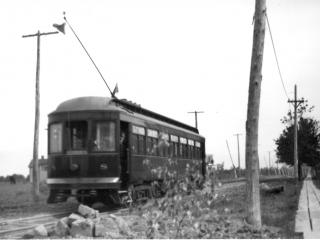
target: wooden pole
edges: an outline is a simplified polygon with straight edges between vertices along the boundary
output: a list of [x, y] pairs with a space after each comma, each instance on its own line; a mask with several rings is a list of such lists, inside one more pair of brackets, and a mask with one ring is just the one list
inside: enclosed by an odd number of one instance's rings
[[261, 90], [263, 53], [265, 33], [266, 13], [266, 0], [256, 0], [255, 5], [254, 28], [252, 53], [250, 75], [249, 90], [248, 103], [246, 127], [246, 159], [247, 197], [247, 222], [257, 228], [261, 229], [260, 191], [259, 180], [259, 167], [258, 144], [258, 129], [259, 117], [260, 95]]
[[36, 71], [35, 102], [35, 117], [34, 134], [33, 155], [33, 183], [32, 181], [33, 189], [32, 187], [33, 193], [34, 201], [38, 201], [40, 196], [39, 186], [39, 182], [38, 167], [39, 169], [38, 160], [38, 148], [39, 130], [39, 126], [40, 104], [40, 93], [39, 89], [40, 85], [39, 79], [40, 75], [40, 31], [38, 31], [37, 36], [37, 56]]
[[290, 100], [287, 102], [292, 103], [293, 103], [294, 107], [294, 178], [300, 180], [299, 173], [299, 169], [298, 171], [299, 166], [298, 155], [298, 132], [297, 113], [297, 109], [300, 104], [304, 102], [304, 100], [297, 100], [297, 85], [295, 85], [294, 88], [294, 100]]
[[205, 113], [202, 111], [195, 111], [191, 112], [187, 112], [190, 113], [194, 113], [195, 115], [195, 128], [198, 129], [198, 122], [197, 117], [198, 113]]
[[35, 34], [21, 36], [24, 38], [29, 37], [37, 37], [37, 53], [36, 74], [35, 96], [35, 115], [34, 136], [33, 152], [32, 171], [32, 190], [33, 200], [37, 202], [40, 198], [39, 181], [39, 175], [38, 154], [39, 134], [39, 130], [40, 102], [40, 36], [45, 35], [53, 34], [57, 34], [59, 32], [54, 32], [40, 33], [40, 31], [39, 31]]
[[298, 176], [298, 146], [297, 141], [298, 143], [297, 125], [297, 87], [295, 84], [294, 89], [294, 176], [297, 180]]
[[238, 133], [233, 135], [237, 137], [237, 141], [238, 155], [238, 168], [240, 172], [240, 167], [241, 169], [240, 164], [240, 153], [239, 140], [239, 136], [243, 134]]

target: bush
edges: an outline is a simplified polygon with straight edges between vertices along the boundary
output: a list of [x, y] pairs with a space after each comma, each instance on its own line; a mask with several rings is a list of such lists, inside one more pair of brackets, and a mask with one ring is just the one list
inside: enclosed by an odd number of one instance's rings
[[164, 170], [159, 168], [152, 172], [156, 174], [161, 174], [165, 173], [162, 185], [162, 189], [166, 192], [164, 197], [160, 199], [156, 199], [146, 207], [143, 208], [143, 214], [141, 208], [141, 214], [147, 223], [146, 236], [148, 238], [158, 238], [162, 237], [169, 238], [190, 238], [211, 237], [206, 219], [214, 217], [210, 215], [213, 213], [214, 203], [217, 196], [214, 192], [214, 171], [209, 169], [206, 180], [200, 173], [200, 165], [195, 161], [192, 168], [187, 163], [184, 176], [178, 176], [174, 168], [169, 167], [177, 164], [170, 159], [169, 158], [167, 167]]

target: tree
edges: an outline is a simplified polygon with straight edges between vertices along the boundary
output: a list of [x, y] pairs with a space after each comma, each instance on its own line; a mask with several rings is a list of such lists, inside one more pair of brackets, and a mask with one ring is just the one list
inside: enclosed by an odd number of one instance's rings
[[[314, 166], [320, 163], [320, 126], [318, 121], [310, 117], [303, 117], [304, 113], [311, 112], [314, 108], [313, 106], [309, 107], [306, 100], [305, 103], [301, 104], [297, 110], [298, 114], [298, 153], [299, 165], [304, 163], [310, 166]], [[294, 141], [293, 137], [294, 131], [294, 126], [292, 122], [293, 116], [292, 112], [290, 110], [287, 115], [281, 121], [287, 126], [280, 135], [275, 141], [277, 147], [276, 150], [276, 154], [279, 162], [285, 163], [289, 165], [293, 165], [293, 151]]]

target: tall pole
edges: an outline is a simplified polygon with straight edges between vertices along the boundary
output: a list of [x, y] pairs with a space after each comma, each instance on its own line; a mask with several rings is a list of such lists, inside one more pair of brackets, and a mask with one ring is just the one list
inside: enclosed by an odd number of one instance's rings
[[239, 136], [243, 134], [238, 133], [233, 135], [237, 137], [237, 141], [238, 153], [238, 168], [240, 172], [240, 155], [239, 140]]
[[271, 170], [271, 164], [270, 151], [268, 151], [269, 157], [269, 167]]
[[35, 201], [39, 201], [40, 196], [39, 183], [39, 174], [38, 167], [39, 169], [38, 160], [38, 154], [39, 132], [39, 127], [40, 105], [40, 36], [45, 35], [53, 34], [57, 34], [58, 32], [39, 33], [41, 32], [39, 30], [36, 34], [26, 35], [21, 36], [24, 38], [29, 37], [37, 37], [37, 56], [36, 69], [35, 102], [35, 115], [34, 136], [33, 152], [32, 173], [32, 190], [33, 200]]
[[198, 129], [198, 125], [197, 114], [200, 113], [205, 113], [202, 111], [195, 111], [191, 112], [187, 112], [190, 113], [194, 113], [195, 115], [195, 128]]
[[294, 89], [294, 96], [295, 100], [294, 105], [294, 175], [297, 180], [298, 177], [298, 151], [297, 146], [298, 148], [297, 140], [298, 142], [297, 127], [297, 87], [295, 84]]
[[297, 122], [297, 109], [300, 104], [304, 102], [304, 100], [297, 100], [297, 85], [295, 85], [294, 88], [294, 100], [290, 100], [287, 102], [292, 103], [293, 103], [294, 107], [294, 175], [295, 179], [300, 179], [299, 175], [298, 164], [299, 166], [298, 159], [298, 134], [297, 129], [298, 131]]
[[255, 3], [254, 26], [253, 40], [249, 88], [246, 128], [246, 164], [247, 192], [246, 190], [247, 197], [246, 201], [247, 205], [247, 222], [257, 228], [261, 229], [261, 220], [260, 197], [259, 174], [258, 138], [259, 111], [262, 75], [262, 70], [263, 54], [265, 33], [266, 15], [266, 0], [256, 0]]

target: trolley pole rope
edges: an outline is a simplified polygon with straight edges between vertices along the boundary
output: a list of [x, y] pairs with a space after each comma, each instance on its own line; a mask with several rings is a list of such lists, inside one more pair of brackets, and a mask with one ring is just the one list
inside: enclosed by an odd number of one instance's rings
[[110, 89], [107, 83], [99, 69], [90, 55], [81, 41], [72, 27], [66, 18], [65, 14], [64, 17], [64, 19], [65, 21], [68, 25], [79, 42], [89, 58], [100, 75], [102, 79], [107, 87], [110, 93], [113, 98], [115, 97], [113, 93]]

